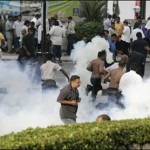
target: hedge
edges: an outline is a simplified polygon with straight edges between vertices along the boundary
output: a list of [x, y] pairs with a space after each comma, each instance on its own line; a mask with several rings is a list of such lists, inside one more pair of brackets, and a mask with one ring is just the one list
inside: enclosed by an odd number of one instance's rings
[[101, 23], [90, 21], [92, 22], [80, 22], [76, 23], [75, 29], [76, 33], [75, 35], [76, 37], [76, 41], [78, 41], [82, 40], [83, 36], [85, 36], [85, 35], [89, 37], [89, 39], [91, 39], [101, 32], [102, 32], [103, 28], [103, 24]]
[[96, 149], [101, 150], [128, 149], [132, 148], [136, 144], [138, 144], [142, 150], [142, 146], [146, 144], [150, 144], [150, 118], [146, 118], [144, 119], [126, 120], [106, 122], [102, 122], [96, 123], [98, 122], [88, 123], [80, 123], [69, 125], [54, 126], [50, 126], [46, 128], [34, 128], [36, 129], [29, 128], [21, 132], [8, 134], [0, 137], [0, 149], [24, 149], [28, 150], [43, 149], [59, 149], [57, 150], [64, 149], [70, 150], [79, 149], [85, 149], [89, 150], [90, 149], [94, 150]]

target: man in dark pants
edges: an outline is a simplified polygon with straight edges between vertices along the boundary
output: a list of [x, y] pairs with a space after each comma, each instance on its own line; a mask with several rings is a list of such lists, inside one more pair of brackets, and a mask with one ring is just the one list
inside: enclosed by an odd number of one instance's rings
[[124, 68], [126, 64], [127, 63], [123, 60], [120, 60], [118, 66], [118, 68], [114, 69], [113, 69], [104, 76], [104, 80], [110, 82], [109, 84], [109, 88], [107, 89], [108, 99], [108, 104], [109, 102], [111, 103], [115, 103], [120, 105], [121, 107], [122, 105], [120, 101], [121, 97], [122, 97], [121, 93], [118, 88], [119, 88], [119, 83], [121, 78], [124, 73]]
[[57, 102], [59, 102], [61, 104], [60, 113], [60, 117], [63, 123], [65, 124], [69, 124], [76, 123], [76, 119], [77, 117], [76, 115], [78, 107], [78, 104], [80, 101], [79, 93], [77, 88], [80, 86], [81, 80], [80, 82], [80, 77], [76, 75], [72, 75], [70, 79], [70, 83], [60, 90], [60, 94], [58, 95]]
[[66, 27], [67, 31], [67, 37], [68, 41], [67, 50], [67, 55], [70, 55], [71, 53], [72, 48], [73, 50], [73, 45], [75, 41], [75, 29], [74, 31], [75, 27], [75, 22], [73, 21], [71, 16], [69, 17], [68, 18], [68, 22]]
[[128, 56], [129, 56], [130, 42], [130, 29], [128, 25], [128, 23], [126, 20], [122, 23], [124, 23], [124, 29], [121, 37], [120, 46], [122, 53], [123, 54], [127, 55]]
[[137, 36], [137, 40], [133, 41], [132, 46], [131, 44], [132, 51], [135, 51], [141, 54], [142, 56], [143, 54], [144, 59], [143, 64], [141, 66], [141, 72], [140, 74], [143, 78], [145, 70], [145, 65], [147, 54], [147, 50], [150, 50], [150, 49], [147, 42], [143, 39], [142, 40], [142, 36], [141, 32], [139, 32], [135, 35]]
[[34, 34], [34, 30], [31, 28], [28, 29], [28, 34], [23, 37], [22, 40], [22, 48], [19, 54], [18, 59], [20, 63], [22, 63], [22, 59], [23, 57], [30, 58], [35, 56], [35, 47]]
[[102, 90], [101, 79], [102, 76], [104, 71], [104, 63], [105, 65], [104, 61], [106, 56], [106, 52], [104, 50], [100, 52], [98, 52], [98, 58], [91, 61], [89, 64], [86, 69], [91, 72], [92, 72], [91, 78], [90, 81], [93, 86], [91, 89], [88, 89], [89, 84], [88, 86], [87, 84], [87, 93], [91, 91], [92, 91], [92, 98], [94, 102], [96, 100], [96, 96], [99, 90]]

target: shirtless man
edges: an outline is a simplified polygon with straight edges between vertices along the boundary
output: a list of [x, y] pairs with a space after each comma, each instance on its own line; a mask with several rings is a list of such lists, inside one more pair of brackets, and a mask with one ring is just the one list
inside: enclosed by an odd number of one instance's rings
[[109, 88], [106, 90], [108, 90], [109, 100], [113, 100], [111, 101], [117, 100], [116, 102], [117, 104], [121, 96], [121, 94], [118, 90], [119, 87], [119, 83], [121, 78], [124, 73], [124, 71], [123, 71], [126, 64], [125, 61], [121, 60], [120, 61], [118, 65], [119, 67], [116, 69], [114, 69], [109, 72], [104, 76], [104, 80], [106, 81], [110, 81]]
[[[120, 79], [124, 72], [123, 70], [125, 66], [126, 62], [125, 64], [125, 61], [121, 60], [118, 65], [119, 67], [116, 69], [114, 69], [109, 72], [105, 75], [104, 80], [109, 81], [110, 81], [109, 88], [113, 88], [118, 89], [119, 85], [119, 83]], [[110, 80], [109, 78], [110, 76]]]
[[87, 90], [88, 92], [92, 91], [92, 98], [94, 102], [96, 100], [96, 96], [99, 90], [102, 90], [101, 80], [102, 76], [104, 73], [104, 62], [106, 55], [106, 54], [105, 50], [102, 51], [98, 52], [98, 58], [95, 59], [90, 62], [86, 69], [91, 72], [92, 72], [91, 78], [90, 81], [92, 85], [92, 88], [90, 89], [88, 89], [88, 84], [87, 86]]

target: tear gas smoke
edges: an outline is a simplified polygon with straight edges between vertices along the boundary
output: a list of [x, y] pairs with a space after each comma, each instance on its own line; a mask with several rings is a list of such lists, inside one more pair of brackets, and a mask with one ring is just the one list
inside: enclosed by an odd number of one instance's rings
[[98, 36], [95, 36], [89, 43], [85, 44], [84, 41], [80, 41], [74, 45], [74, 49], [71, 55], [71, 58], [76, 62], [75, 71], [73, 74], [78, 73], [79, 75], [82, 79], [82, 83], [83, 85], [87, 84], [88, 81], [89, 83], [90, 73], [91, 72], [86, 71], [86, 67], [89, 62], [90, 61], [96, 58], [99, 51], [105, 50], [106, 52], [106, 59], [107, 63], [113, 63], [112, 54], [109, 50], [109, 45], [104, 38], [102, 38]]
[[[24, 72], [20, 71], [20, 69], [16, 61], [0, 61], [1, 74], [0, 79], [0, 84], [1, 82], [0, 88], [6, 88], [7, 90], [7, 94], [1, 93], [0, 94], [0, 135], [3, 135], [9, 133], [13, 131], [15, 132], [20, 131], [29, 127], [46, 127], [49, 125], [62, 124], [60, 119], [59, 116], [59, 108], [60, 106], [56, 101], [59, 90], [52, 90], [52, 91], [48, 93], [42, 94], [41, 89], [41, 85], [34, 82], [30, 79], [34, 76], [33, 75], [32, 73], [29, 77], [29, 68], [25, 68]], [[34, 70], [34, 66], [32, 69]]]
[[[89, 121], [95, 121], [95, 118], [99, 115], [104, 114], [108, 114], [111, 118], [113, 120], [118, 119], [116, 120], [124, 119], [128, 119], [141, 118], [148, 117], [150, 113], [150, 106], [148, 105], [149, 97], [150, 83], [150, 79], [145, 79], [140, 83], [137, 78], [131, 76], [129, 77], [129, 81], [134, 81], [127, 84], [134, 83], [139, 83], [137, 84], [132, 85], [132, 88], [124, 89], [124, 99], [122, 99], [122, 101], [125, 105], [125, 109], [121, 109], [113, 105], [111, 105], [106, 109], [101, 110], [95, 109], [95, 108], [92, 102], [90, 102], [90, 92], [88, 96], [87, 95], [86, 97], [84, 93], [86, 85], [90, 83], [90, 78], [91, 74], [90, 72], [86, 70], [86, 67], [91, 60], [97, 58], [97, 54], [99, 51], [106, 50], [107, 54], [107, 62], [110, 63], [112, 62], [112, 53], [109, 52], [109, 46], [107, 42], [102, 38], [98, 37], [94, 37], [91, 42], [86, 45], [83, 41], [81, 41], [75, 44], [73, 52], [71, 56], [72, 58], [76, 63], [74, 70], [71, 74], [76, 74], [80, 75], [82, 84], [81, 82], [80, 92], [82, 96], [82, 100], [80, 106], [79, 104], [78, 118], [79, 122]], [[96, 101], [98, 101], [102, 102], [103, 96], [101, 95], [101, 91], [99, 91], [97, 97]], [[104, 89], [105, 88], [109, 86], [108, 85], [102, 84]]]

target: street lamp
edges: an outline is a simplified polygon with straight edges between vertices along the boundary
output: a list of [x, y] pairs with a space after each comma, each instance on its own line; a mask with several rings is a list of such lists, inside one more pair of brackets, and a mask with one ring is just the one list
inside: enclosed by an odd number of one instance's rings
[[135, 6], [133, 9], [135, 13], [135, 18], [137, 19], [139, 16], [141, 10], [140, 6]]

